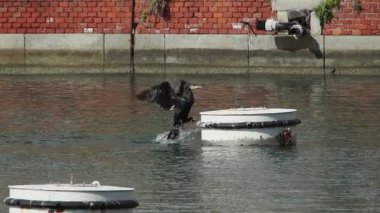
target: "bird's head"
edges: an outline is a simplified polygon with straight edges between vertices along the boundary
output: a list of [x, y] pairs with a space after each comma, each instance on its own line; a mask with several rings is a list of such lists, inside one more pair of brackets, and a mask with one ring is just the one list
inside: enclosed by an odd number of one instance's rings
[[183, 80], [181, 80], [180, 83], [179, 90], [182, 91], [186, 88], [190, 88], [191, 90], [196, 89], [202, 88], [202, 86], [193, 84], [190, 84], [190, 83]]

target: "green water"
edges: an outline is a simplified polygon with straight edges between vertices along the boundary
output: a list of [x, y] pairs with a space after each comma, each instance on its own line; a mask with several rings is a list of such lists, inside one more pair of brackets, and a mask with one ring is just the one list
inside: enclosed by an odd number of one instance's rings
[[[8, 195], [7, 185], [23, 184], [68, 183], [72, 174], [76, 183], [99, 181], [104, 185], [113, 185], [135, 187], [140, 206], [133, 212], [380, 212], [380, 78], [368, 76], [328, 76], [325, 82], [321, 76], [293, 75], [250, 75], [138, 75], [134, 84], [130, 84], [128, 75], [74, 75], [0, 76], [0, 199]], [[298, 145], [290, 148], [282, 148], [275, 146], [231, 147], [215, 146], [203, 146], [200, 140], [200, 132], [192, 125], [188, 127], [192, 131], [177, 144], [162, 144], [156, 142], [156, 137], [171, 128], [172, 112], [164, 111], [157, 106], [135, 100], [133, 94], [166, 79], [174, 84], [181, 79], [203, 85], [203, 89], [194, 91], [196, 100], [191, 114], [198, 120], [200, 111], [246, 106], [256, 106], [294, 108], [298, 109], [297, 117], [303, 121], [298, 127]], [[7, 207], [0, 203], [0, 212], [8, 212]]]

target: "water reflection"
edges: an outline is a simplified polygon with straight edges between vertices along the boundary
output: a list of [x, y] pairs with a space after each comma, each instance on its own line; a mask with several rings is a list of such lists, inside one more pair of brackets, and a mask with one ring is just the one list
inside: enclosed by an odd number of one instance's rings
[[[130, 84], [128, 75], [0, 76], [0, 93], [2, 100], [0, 107], [0, 197], [4, 198], [8, 194], [7, 185], [58, 182], [69, 182], [72, 173], [76, 182], [99, 180], [101, 183], [135, 187], [141, 205], [135, 212], [299, 212], [364, 211], [375, 212], [380, 210], [378, 170], [380, 166], [379, 122], [380, 118], [380, 86], [378, 77], [362, 77], [336, 76], [325, 81], [319, 76], [291, 75], [249, 75], [137, 75], [135, 84]], [[299, 109], [298, 116], [302, 121], [297, 130], [298, 145], [290, 148], [272, 147], [210, 147], [201, 145], [200, 132], [195, 131], [179, 144], [155, 144], [155, 137], [171, 128], [172, 115], [156, 106], [135, 100], [133, 94], [167, 79], [174, 84], [181, 79], [203, 85], [203, 89], [194, 91], [197, 100], [192, 110], [194, 117], [199, 120], [199, 112], [213, 109], [246, 106], [286, 107]], [[7, 212], [6, 207], [0, 203], [0, 212]]]

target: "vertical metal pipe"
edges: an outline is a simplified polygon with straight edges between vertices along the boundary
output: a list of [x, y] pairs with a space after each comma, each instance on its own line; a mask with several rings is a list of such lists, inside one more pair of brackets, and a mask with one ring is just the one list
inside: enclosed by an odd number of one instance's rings
[[24, 74], [28, 74], [26, 72], [27, 67], [26, 69], [27, 65], [26, 54], [26, 35], [24, 32], [23, 39], [23, 46], [24, 44], [23, 49], [23, 58], [24, 56], [23, 61], [23, 68]]
[[[324, 30], [325, 22], [326, 21], [324, 17], [323, 20], [320, 20], [321, 32], [322, 32], [323, 40], [323, 77], [325, 82], [326, 78], [326, 74], [325, 73], [326, 69], [326, 65], [325, 60], [326, 62], [325, 52], [326, 54], [325, 49], [325, 34]], [[323, 9], [323, 14], [325, 14], [325, 6]]]
[[248, 38], [247, 41], [248, 45], [247, 43], [247, 72], [249, 76], [250, 68], [250, 37], [251, 39], [250, 34], [248, 31], [247, 38]]
[[135, 69], [134, 58], [134, 54], [135, 36], [135, 31], [136, 27], [135, 18], [135, 0], [131, 0], [131, 19], [130, 28], [131, 26], [130, 33], [130, 76], [132, 81], [134, 81]]
[[164, 33], [164, 72], [166, 76], [166, 33]]
[[102, 50], [103, 48], [102, 55], [103, 53], [102, 60], [103, 60], [102, 63], [102, 72], [105, 73], [106, 56], [105, 43], [105, 38], [106, 40], [105, 36], [105, 33], [103, 33], [103, 43]]
[[323, 42], [323, 76], [325, 81], [326, 79], [326, 58], [325, 53], [326, 55], [325, 46], [325, 38], [324, 27], [322, 26]]

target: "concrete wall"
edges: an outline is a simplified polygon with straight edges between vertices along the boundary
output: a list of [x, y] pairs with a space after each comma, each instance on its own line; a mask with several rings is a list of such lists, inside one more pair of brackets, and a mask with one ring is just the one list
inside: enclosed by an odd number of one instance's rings
[[[244, 73], [248, 72], [303, 73], [321, 74], [323, 61], [323, 36], [305, 37], [296, 40], [289, 36], [237, 35], [136, 35], [135, 55], [136, 67], [136, 72], [141, 73]], [[63, 73], [102, 73], [129, 72], [129, 35], [115, 34], [92, 34], [88, 35], [80, 34], [23, 34], [0, 34], [0, 67], [0, 74]], [[346, 74], [380, 74], [380, 41], [380, 36], [347, 36], [341, 37], [325, 36], [326, 50], [326, 63], [328, 67], [336, 66], [339, 73]]]

